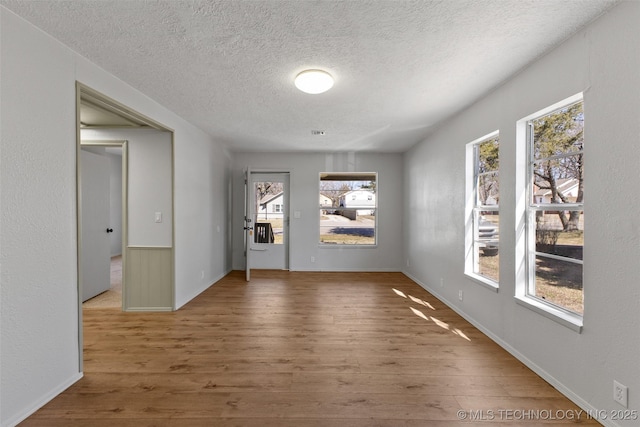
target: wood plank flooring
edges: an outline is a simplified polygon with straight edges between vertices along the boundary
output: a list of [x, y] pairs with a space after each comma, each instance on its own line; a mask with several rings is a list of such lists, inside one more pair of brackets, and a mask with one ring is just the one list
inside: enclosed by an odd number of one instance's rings
[[23, 422], [22, 426], [169, 426], [274, 427], [469, 426], [499, 423], [503, 426], [571, 425], [600, 425], [583, 415], [576, 420], [579, 408], [450, 309], [401, 273], [321, 273], [269, 271], [253, 271], [251, 283], [244, 282], [244, 272], [233, 272], [175, 313], [124, 313], [114, 309], [84, 309], [85, 377]]

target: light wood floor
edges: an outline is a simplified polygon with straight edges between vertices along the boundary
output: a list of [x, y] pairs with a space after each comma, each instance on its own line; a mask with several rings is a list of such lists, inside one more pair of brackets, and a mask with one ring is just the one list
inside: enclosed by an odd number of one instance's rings
[[[254, 271], [251, 283], [244, 282], [243, 271], [230, 274], [177, 312], [148, 314], [118, 312], [117, 308], [84, 310], [85, 377], [25, 421], [23, 426], [221, 426], [274, 427], [469, 426], [494, 424], [533, 427], [544, 423], [531, 416], [579, 410], [575, 405], [447, 307], [401, 273], [301, 273]], [[462, 420], [458, 411], [481, 419], [485, 422]], [[550, 420], [551, 425], [572, 424], [576, 421]], [[581, 425], [599, 425], [583, 416]]]

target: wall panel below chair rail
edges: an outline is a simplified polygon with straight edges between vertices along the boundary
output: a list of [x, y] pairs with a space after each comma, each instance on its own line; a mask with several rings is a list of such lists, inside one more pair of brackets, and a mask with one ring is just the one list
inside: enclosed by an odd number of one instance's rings
[[125, 282], [123, 291], [125, 311], [173, 311], [173, 255], [171, 247], [154, 247], [128, 246], [125, 270]]

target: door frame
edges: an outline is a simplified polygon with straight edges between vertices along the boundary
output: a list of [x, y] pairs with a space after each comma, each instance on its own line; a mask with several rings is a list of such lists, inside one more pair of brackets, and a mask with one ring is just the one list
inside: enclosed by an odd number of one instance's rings
[[251, 232], [255, 225], [252, 218], [248, 218], [251, 212], [250, 201], [251, 192], [250, 189], [252, 180], [251, 177], [252, 174], [282, 174], [288, 176], [288, 182], [286, 194], [286, 204], [285, 213], [287, 214], [286, 223], [285, 261], [285, 269], [288, 270], [291, 264], [290, 236], [291, 230], [290, 224], [291, 212], [291, 206], [290, 197], [292, 182], [292, 170], [287, 168], [257, 168], [247, 167], [244, 172], [244, 222], [243, 220], [244, 231], [245, 276], [246, 282], [250, 281], [250, 271], [251, 267], [250, 258], [250, 239], [253, 237]]
[[[75, 143], [76, 183], [76, 240], [77, 246], [76, 251], [78, 324], [78, 360], [79, 372], [83, 372], [83, 350], [84, 352], [82, 297], [82, 274], [81, 270], [82, 248], [80, 236], [82, 236], [81, 181], [81, 152], [82, 146], [81, 129], [86, 127], [81, 123], [81, 111], [83, 103], [99, 108], [117, 116], [123, 118], [140, 127], [147, 127], [170, 133], [171, 147], [171, 161], [172, 165], [171, 178], [172, 241], [171, 254], [171, 260], [173, 275], [175, 275], [175, 208], [174, 204], [175, 198], [174, 192], [175, 184], [175, 159], [174, 130], [146, 116], [76, 80], [76, 139]], [[122, 255], [123, 271], [123, 283], [124, 279], [124, 270], [126, 262], [126, 248], [125, 243], [128, 239], [128, 229], [125, 236], [125, 226], [128, 215], [126, 200], [123, 200], [123, 251]], [[175, 277], [171, 277], [173, 309], [175, 309]], [[102, 129], [114, 128], [125, 129], [134, 129], [134, 126], [103, 126]], [[125, 199], [126, 189], [123, 189], [123, 199]], [[124, 283], [123, 284], [123, 305], [124, 301]], [[128, 178], [128, 166], [126, 171]], [[125, 170], [123, 165], [123, 175]]]

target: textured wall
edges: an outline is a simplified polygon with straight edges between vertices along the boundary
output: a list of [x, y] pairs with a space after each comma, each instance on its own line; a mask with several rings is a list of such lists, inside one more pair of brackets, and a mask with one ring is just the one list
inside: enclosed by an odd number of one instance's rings
[[[519, 357], [554, 385], [585, 408], [609, 411], [623, 408], [612, 401], [612, 391], [614, 378], [629, 387], [629, 409], [639, 410], [640, 370], [636, 357], [640, 352], [640, 289], [637, 285], [637, 267], [640, 256], [640, 222], [635, 213], [640, 211], [640, 200], [635, 197], [640, 176], [637, 165], [640, 153], [640, 54], [637, 47], [640, 43], [637, 25], [640, 20], [640, 2], [625, 2], [549, 54], [541, 58], [511, 80], [440, 128], [438, 132], [405, 154], [405, 258], [411, 262], [407, 272]], [[524, 165], [517, 162], [516, 122], [524, 117], [584, 90], [585, 114], [585, 255], [584, 276], [585, 298], [584, 331], [580, 334], [516, 303], [514, 299], [518, 262], [515, 249], [519, 219], [516, 215], [516, 205], [525, 201], [515, 181]], [[465, 144], [496, 129], [500, 130], [501, 279], [499, 293], [493, 292], [464, 276], [464, 222]], [[637, 426], [638, 420], [614, 421], [600, 420], [607, 425]], [[464, 290], [464, 301], [457, 301], [458, 290]]]
[[79, 378], [77, 270], [76, 261], [75, 81], [79, 81], [175, 130], [174, 164], [175, 172], [175, 298], [178, 308], [230, 270], [230, 239], [228, 219], [230, 190], [229, 154], [217, 143], [186, 121], [75, 53], [0, 6], [0, 53], [1, 95], [0, 241], [1, 280], [0, 293], [0, 425], [12, 425], [24, 418]]
[[5, 425], [16, 416], [37, 407], [79, 377], [78, 348], [78, 307], [76, 257], [75, 160], [75, 103], [72, 54], [63, 46], [39, 33], [0, 8], [0, 48], [1, 100], [0, 137], [1, 143], [0, 194], [0, 242], [1, 282], [0, 320], [1, 330], [0, 402], [1, 424]]

